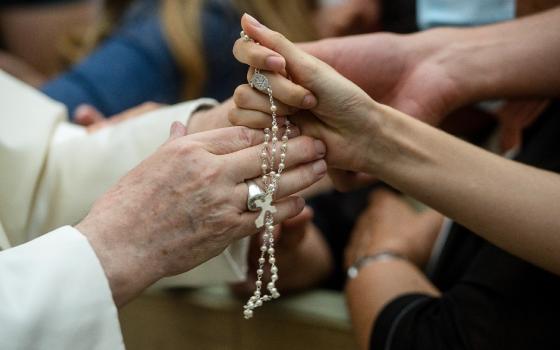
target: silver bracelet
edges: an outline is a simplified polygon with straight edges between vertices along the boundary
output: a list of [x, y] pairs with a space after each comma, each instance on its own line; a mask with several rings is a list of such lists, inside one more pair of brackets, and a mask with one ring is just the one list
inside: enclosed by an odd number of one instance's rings
[[378, 261], [403, 260], [408, 260], [407, 258], [399, 254], [392, 251], [382, 251], [377, 253], [370, 255], [363, 256], [358, 258], [354, 263], [347, 271], [347, 276], [349, 279], [353, 279], [357, 277], [360, 270], [365, 266], [371, 263]]

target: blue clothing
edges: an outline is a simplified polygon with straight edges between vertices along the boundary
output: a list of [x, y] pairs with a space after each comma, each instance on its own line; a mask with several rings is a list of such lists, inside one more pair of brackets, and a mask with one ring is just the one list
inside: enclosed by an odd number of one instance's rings
[[515, 18], [516, 0], [417, 0], [417, 19], [419, 28], [424, 29], [440, 26], [452, 26], [456, 27], [481, 25], [509, 20]]
[[[93, 105], [105, 115], [110, 116], [147, 101], [166, 103], [175, 103], [181, 100], [184, 77], [172, 55], [164, 34], [158, 11], [158, 1], [152, 0], [136, 1], [127, 13], [119, 29], [84, 60], [42, 87], [42, 91], [48, 96], [65, 104], [71, 116], [77, 106], [84, 103]], [[203, 96], [223, 100], [231, 96], [236, 86], [244, 82], [247, 68], [235, 60], [231, 51], [233, 44], [238, 37], [240, 15], [227, 1], [209, 0], [204, 7], [201, 18], [204, 48], [208, 77], [203, 90]]]

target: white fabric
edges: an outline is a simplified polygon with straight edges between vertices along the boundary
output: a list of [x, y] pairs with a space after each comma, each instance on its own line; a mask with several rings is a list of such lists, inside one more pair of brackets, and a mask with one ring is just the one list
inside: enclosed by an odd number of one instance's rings
[[[168, 138], [169, 128], [174, 120], [185, 122], [198, 107], [217, 103], [212, 100], [204, 99], [161, 109], [92, 134], [86, 133], [84, 129], [67, 123], [65, 107], [0, 71], [0, 251], [0, 308], [0, 349], [121, 349], [122, 343], [117, 316], [106, 279], [94, 253], [84, 237], [71, 227], [66, 227], [36, 239], [40, 233], [51, 231], [58, 227], [77, 223], [88, 211], [94, 201], [123, 175], [151, 153]], [[248, 238], [229, 246], [224, 253], [190, 272], [164, 281], [164, 285], [193, 286], [244, 280], [246, 275]], [[20, 245], [32, 239], [31, 243]]]
[[72, 227], [66, 226], [25, 244], [0, 252], [0, 349], [9, 350], [83, 350], [116, 350], [124, 348], [117, 312], [104, 272], [94, 252], [85, 237]]

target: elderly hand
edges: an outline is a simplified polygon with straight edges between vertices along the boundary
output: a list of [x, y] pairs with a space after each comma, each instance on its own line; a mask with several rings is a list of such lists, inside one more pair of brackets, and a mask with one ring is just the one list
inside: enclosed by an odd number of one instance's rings
[[345, 262], [347, 268], [354, 264], [358, 258], [384, 251], [391, 251], [407, 258], [419, 268], [423, 268], [427, 263], [442, 223], [442, 215], [432, 210], [427, 210], [420, 212], [411, 207], [411, 205], [392, 193], [385, 190], [378, 190], [373, 193], [369, 207], [363, 212], [356, 225], [352, 234], [351, 240], [345, 251]]
[[[260, 177], [261, 170], [258, 156], [263, 138], [262, 132], [241, 127], [225, 128], [186, 136], [186, 129], [181, 123], [173, 123], [170, 139], [153, 154], [125, 176], [111, 189], [95, 203], [91, 211], [83, 221], [76, 226], [90, 241], [107, 275], [116, 304], [120, 306], [158, 279], [187, 271], [220, 253], [233, 241], [257, 232], [254, 222], [259, 213], [246, 211], [248, 190], [244, 180]], [[320, 141], [304, 136], [289, 140], [290, 148], [299, 150], [286, 160], [288, 169], [281, 178], [277, 194], [275, 223], [297, 215], [305, 206], [302, 198], [288, 196], [311, 185], [323, 177], [326, 171], [326, 163], [321, 159], [325, 153], [325, 145]]]

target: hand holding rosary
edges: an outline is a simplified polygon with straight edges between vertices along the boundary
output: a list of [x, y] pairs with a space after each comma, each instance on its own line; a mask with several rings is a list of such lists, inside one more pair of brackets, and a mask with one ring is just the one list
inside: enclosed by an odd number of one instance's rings
[[[249, 191], [247, 207], [250, 211], [261, 211], [255, 222], [256, 227], [260, 229], [264, 226], [262, 237], [262, 244], [260, 248], [260, 256], [258, 260], [257, 279], [255, 283], [255, 290], [253, 294], [244, 306], [244, 316], [247, 320], [253, 316], [253, 310], [263, 305], [263, 303], [279, 297], [280, 295], [276, 287], [276, 283], [278, 279], [278, 269], [276, 264], [273, 233], [274, 229], [274, 221], [273, 214], [277, 211], [273, 204], [274, 196], [278, 188], [279, 180], [284, 169], [287, 155], [287, 145], [290, 132], [290, 123], [287, 118], [284, 127], [284, 132], [280, 140], [278, 137], [279, 129], [277, 122], [277, 108], [272, 93], [272, 89], [267, 77], [256, 68], [254, 74], [249, 83], [250, 86], [268, 95], [270, 103], [271, 120], [271, 127], [264, 129], [264, 140], [260, 158], [262, 173], [262, 181], [265, 188], [265, 192], [253, 181], [247, 181]], [[266, 287], [268, 293], [263, 293], [263, 275], [268, 257], [271, 278]], [[242, 31], [240, 35], [243, 40], [249, 42], [253, 40]], [[278, 159], [278, 166], [275, 171], [276, 159]]]

